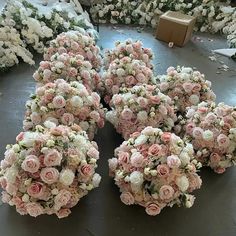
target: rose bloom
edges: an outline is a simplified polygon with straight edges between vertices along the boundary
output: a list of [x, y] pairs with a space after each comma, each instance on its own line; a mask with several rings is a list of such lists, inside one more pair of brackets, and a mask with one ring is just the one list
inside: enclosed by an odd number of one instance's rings
[[159, 191], [159, 195], [162, 200], [168, 200], [172, 198], [174, 194], [174, 190], [171, 186], [167, 185], [163, 185], [160, 189]]
[[109, 168], [111, 171], [115, 171], [116, 167], [117, 169], [118, 162], [117, 158], [111, 158], [113, 159], [109, 159], [108, 162]]
[[157, 174], [161, 177], [165, 177], [169, 175], [169, 169], [168, 165], [164, 164], [161, 164], [157, 166]]
[[160, 154], [161, 150], [161, 146], [157, 144], [153, 144], [150, 148], [149, 146], [148, 153], [150, 156], [158, 156]]
[[70, 125], [74, 122], [74, 118], [73, 114], [69, 113], [64, 113], [62, 117], [61, 118], [62, 123], [65, 125]]
[[55, 196], [54, 201], [55, 205], [60, 208], [60, 207], [64, 206], [70, 201], [71, 197], [72, 196], [70, 192], [64, 189], [60, 190], [58, 194]]
[[132, 118], [133, 114], [133, 113], [129, 108], [125, 108], [122, 112], [121, 114], [122, 118], [126, 120], [130, 120]]
[[190, 134], [191, 135], [193, 131], [194, 127], [195, 129], [195, 124], [194, 123], [190, 123], [186, 125], [186, 133]]
[[129, 153], [127, 152], [122, 152], [124, 151], [118, 153], [118, 162], [121, 164], [125, 163], [129, 163]]
[[42, 214], [43, 214], [44, 209], [43, 208], [40, 204], [36, 203], [32, 203], [34, 202], [31, 203], [27, 203], [26, 205], [26, 209], [29, 215], [33, 217], [36, 217]]
[[148, 203], [146, 207], [146, 209], [145, 209], [147, 214], [153, 216], [158, 215], [161, 211], [161, 209], [157, 204], [153, 203]]
[[46, 167], [48, 168], [44, 168], [41, 170], [40, 177], [42, 180], [44, 182], [48, 184], [52, 184], [56, 182], [57, 182], [58, 178], [59, 178], [59, 174], [58, 170], [52, 167]]
[[30, 173], [35, 173], [39, 170], [40, 164], [39, 159], [36, 157], [38, 156], [30, 155], [26, 157], [24, 161], [23, 161], [21, 166], [23, 170], [24, 170]]
[[45, 187], [42, 183], [38, 182], [34, 182], [32, 183], [31, 183], [29, 187], [27, 189], [27, 193], [32, 197], [40, 199], [43, 196]]
[[130, 160], [132, 165], [135, 167], [142, 167], [144, 162], [144, 158], [143, 155], [138, 152], [134, 152], [136, 153], [133, 153]]
[[150, 96], [150, 99], [153, 104], [159, 104], [160, 102], [160, 97], [158, 96]]
[[138, 104], [143, 108], [146, 108], [148, 104], [148, 100], [147, 99], [142, 97], [138, 97], [137, 100]]
[[228, 147], [230, 142], [228, 137], [226, 135], [222, 134], [220, 134], [217, 138], [217, 142], [220, 147], [226, 147], [224, 148]]
[[99, 159], [99, 152], [96, 148], [92, 147], [91, 147], [87, 153], [88, 156], [92, 158]]
[[169, 142], [171, 139], [171, 133], [167, 132], [164, 132], [161, 136], [161, 140], [164, 142]]
[[191, 83], [187, 82], [183, 84], [183, 89], [184, 87], [185, 92], [190, 93], [191, 93], [192, 89], [193, 89], [193, 85]]
[[130, 192], [123, 192], [120, 196], [121, 201], [125, 204], [127, 205], [131, 205], [134, 204], [135, 200], [133, 196]]
[[64, 97], [63, 97], [60, 95], [57, 96], [53, 98], [53, 102], [52, 102], [55, 108], [62, 108], [66, 105], [66, 101], [65, 101]]
[[48, 167], [55, 166], [59, 166], [61, 163], [62, 157], [61, 153], [60, 153], [55, 149], [50, 150], [45, 156], [44, 159], [44, 165]]
[[170, 156], [168, 156], [167, 159], [167, 165], [171, 168], [176, 168], [174, 167], [178, 168], [180, 166], [181, 162], [179, 158], [177, 157], [179, 156], [172, 155]]
[[82, 166], [80, 171], [81, 171], [82, 174], [87, 177], [91, 176], [93, 173], [93, 169], [91, 165], [87, 164], [86, 164]]
[[219, 161], [220, 163], [221, 158], [219, 154], [217, 153], [211, 153], [210, 158], [210, 164], [214, 166], [217, 165], [218, 165]]
[[60, 209], [57, 213], [56, 211], [56, 214], [59, 219], [63, 218], [68, 217], [71, 212], [71, 210], [66, 208], [62, 208], [64, 209]]
[[203, 133], [203, 130], [201, 128], [197, 127], [195, 127], [192, 132], [193, 137], [197, 139], [202, 139], [203, 135], [202, 137]]

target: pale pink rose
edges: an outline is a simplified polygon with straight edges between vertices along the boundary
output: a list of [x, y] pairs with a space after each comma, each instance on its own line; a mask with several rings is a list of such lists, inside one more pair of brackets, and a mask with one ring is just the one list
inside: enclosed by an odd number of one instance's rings
[[222, 167], [217, 167], [219, 168], [214, 169], [215, 172], [219, 174], [220, 174], [224, 173], [226, 169]]
[[96, 111], [92, 111], [91, 113], [90, 111], [90, 117], [96, 122], [98, 122], [100, 118], [100, 114]]
[[160, 89], [161, 91], [165, 91], [169, 88], [169, 84], [166, 82], [162, 82], [160, 85]]
[[33, 155], [30, 155], [26, 157], [24, 161], [23, 161], [21, 165], [22, 169], [26, 171], [31, 173], [35, 173], [39, 170], [40, 164], [38, 157]]
[[161, 115], [167, 115], [168, 111], [166, 107], [164, 105], [160, 105], [159, 107], [159, 111]]
[[17, 135], [16, 140], [18, 142], [23, 140], [24, 136], [24, 132], [21, 132], [21, 133]]
[[120, 164], [129, 163], [130, 156], [128, 152], [119, 151], [121, 152], [118, 153], [118, 161]]
[[143, 73], [139, 73], [136, 75], [136, 79], [139, 81], [137, 82], [144, 83], [146, 82], [146, 78], [144, 74]]
[[137, 84], [138, 81], [136, 80], [134, 76], [130, 76], [130, 75], [126, 77], [125, 76], [125, 81], [126, 85], [131, 86]]
[[197, 127], [195, 127], [192, 132], [192, 136], [197, 139], [202, 139], [203, 135], [203, 130], [201, 128]]
[[41, 120], [41, 115], [38, 113], [37, 112], [33, 112], [30, 116], [32, 122], [37, 125], [38, 124], [40, 124]]
[[198, 110], [200, 113], [206, 113], [208, 110], [208, 108], [206, 107], [199, 107]]
[[174, 189], [170, 186], [168, 185], [163, 185], [160, 189], [159, 191], [159, 195], [162, 200], [169, 200], [173, 197], [174, 193]]
[[64, 189], [60, 190], [59, 193], [55, 196], [54, 201], [55, 205], [59, 208], [66, 205], [70, 200], [72, 196], [70, 192]]
[[143, 108], [146, 108], [148, 104], [148, 100], [147, 99], [142, 97], [138, 97], [137, 100], [138, 104]]
[[94, 172], [94, 170], [92, 166], [88, 164], [86, 164], [80, 167], [82, 168], [80, 170], [83, 176], [84, 175], [86, 177], [90, 177]]
[[10, 149], [6, 151], [4, 155], [5, 155], [5, 161], [10, 165], [11, 165], [16, 161], [17, 157], [16, 153], [11, 149]]
[[55, 84], [57, 84], [58, 90], [63, 93], [69, 93], [71, 91], [71, 87], [70, 84], [69, 84], [63, 80], [61, 82], [60, 79], [59, 79], [55, 81]]
[[138, 152], [136, 152], [132, 154], [130, 160], [131, 164], [135, 167], [142, 167], [144, 163], [144, 158], [142, 154]]
[[133, 196], [130, 192], [123, 192], [120, 196], [121, 201], [125, 204], [127, 205], [131, 205], [134, 204], [135, 200]]
[[3, 191], [2, 194], [1, 199], [3, 203], [8, 203], [11, 199], [11, 197], [7, 192]]
[[193, 89], [193, 85], [191, 83], [187, 82], [186, 81], [183, 85], [183, 87], [186, 93], [191, 93], [192, 89]]
[[113, 85], [113, 80], [111, 79], [106, 79], [105, 81], [105, 85], [109, 87], [112, 87]]
[[41, 184], [43, 183], [38, 182], [35, 182], [31, 183], [29, 187], [27, 189], [27, 193], [32, 197], [40, 199], [44, 194], [45, 188], [46, 188], [45, 185]]
[[160, 154], [161, 150], [161, 146], [157, 144], [153, 144], [150, 148], [149, 146], [148, 153], [150, 156], [158, 156]]
[[46, 154], [43, 161], [45, 166], [49, 167], [54, 166], [59, 166], [61, 163], [62, 158], [62, 154], [57, 151], [56, 149], [53, 149], [48, 152]]
[[213, 113], [208, 113], [205, 119], [206, 119], [206, 121], [210, 122], [214, 122], [217, 118], [217, 116]]
[[27, 203], [26, 205], [26, 209], [29, 215], [33, 217], [36, 217], [42, 214], [43, 214], [44, 210], [42, 206], [40, 204], [36, 203]]
[[161, 136], [161, 140], [164, 142], [169, 142], [171, 139], [171, 133], [167, 132], [164, 132]]
[[153, 104], [159, 104], [161, 100], [159, 96], [150, 96], [150, 99]]
[[153, 216], [158, 215], [161, 211], [161, 209], [157, 204], [153, 203], [148, 203], [145, 210], [147, 214]]
[[99, 159], [99, 152], [96, 148], [92, 147], [91, 147], [87, 153], [87, 155], [91, 158]]
[[189, 191], [194, 191], [192, 190], [199, 189], [201, 187], [202, 183], [202, 181], [199, 175], [195, 173], [193, 174], [188, 177], [189, 181], [189, 186], [190, 184], [189, 189]]
[[69, 71], [68, 75], [71, 77], [73, 77], [77, 76], [78, 71], [77, 70], [76, 68], [72, 67], [69, 69]]
[[65, 125], [69, 125], [73, 124], [73, 123], [75, 119], [73, 114], [69, 113], [64, 113], [62, 117], [61, 118], [62, 123]]
[[224, 134], [220, 134], [217, 138], [217, 142], [220, 148], [221, 147], [227, 148], [228, 147], [230, 142], [229, 138], [225, 135]]
[[43, 69], [49, 69], [50, 67], [50, 62], [48, 61], [41, 61], [40, 63], [40, 67]]
[[109, 168], [111, 171], [115, 171], [116, 167], [117, 169], [118, 162], [117, 158], [111, 158], [113, 159], [109, 159], [108, 162]]
[[122, 118], [126, 120], [130, 120], [132, 118], [133, 114], [133, 112], [128, 108], [126, 108], [122, 111], [121, 116]]
[[48, 184], [52, 184], [56, 182], [57, 182], [58, 178], [59, 178], [59, 174], [58, 170], [52, 167], [45, 167], [47, 168], [43, 168], [40, 173], [40, 177], [42, 180], [44, 182]]
[[197, 93], [200, 92], [201, 88], [201, 85], [199, 84], [193, 84], [193, 88], [192, 89], [193, 93]]
[[47, 69], [46, 68], [43, 72], [43, 78], [44, 80], [48, 80], [50, 77], [52, 73], [51, 70]]
[[40, 77], [39, 73], [38, 72], [37, 70], [33, 75], [33, 78], [37, 81], [39, 81]]
[[55, 108], [63, 108], [66, 104], [66, 102], [63, 96], [59, 95], [53, 98], [53, 104]]
[[219, 154], [217, 153], [211, 153], [210, 158], [210, 164], [213, 166], [219, 165], [217, 164], [220, 162], [221, 158]]
[[119, 94], [115, 94], [112, 99], [112, 101], [114, 105], [118, 105], [122, 102], [122, 98]]
[[186, 126], [186, 133], [192, 135], [193, 129], [195, 128], [195, 124], [193, 123], [188, 123]]
[[180, 166], [181, 162], [179, 158], [177, 157], [179, 156], [172, 155], [170, 156], [168, 156], [167, 159], [167, 165], [171, 168], [178, 168]]
[[64, 218], [69, 216], [71, 212], [71, 210], [67, 208], [62, 208], [64, 209], [60, 209], [57, 213], [56, 211], [56, 214], [59, 219]]
[[157, 166], [157, 173], [160, 177], [164, 177], [168, 176], [170, 171], [168, 165], [164, 164], [161, 164]]
[[67, 50], [63, 47], [59, 47], [58, 50], [59, 55], [60, 54], [67, 53]]
[[7, 181], [5, 177], [1, 177], [0, 180], [0, 186], [4, 189], [5, 189], [7, 185]]
[[15, 184], [7, 183], [6, 190], [6, 192], [13, 196], [15, 196], [17, 192], [18, 189], [16, 185]]
[[88, 59], [91, 60], [93, 59], [93, 53], [90, 51], [89, 50], [86, 54]]

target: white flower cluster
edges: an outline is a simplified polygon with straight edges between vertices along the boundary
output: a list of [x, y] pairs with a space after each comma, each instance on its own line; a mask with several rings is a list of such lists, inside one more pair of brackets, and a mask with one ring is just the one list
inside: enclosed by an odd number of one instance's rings
[[39, 53], [43, 53], [45, 45], [50, 40], [58, 34], [70, 30], [78, 30], [82, 28], [89, 31], [87, 32], [96, 37], [96, 34], [91, 23], [86, 19], [84, 14], [77, 13], [72, 11], [73, 8], [71, 3], [57, 3], [45, 9], [40, 5], [35, 5], [25, 0], [9, 0], [0, 16], [0, 30], [1, 34], [0, 39], [0, 61], [1, 63], [0, 70], [4, 70], [18, 63], [18, 58], [22, 58], [25, 63], [34, 64], [33, 57], [29, 49], [33, 49]]
[[197, 17], [196, 30], [200, 30], [202, 32], [208, 31], [212, 33], [221, 32], [228, 35], [228, 42], [231, 47], [236, 47], [236, 8], [228, 6], [230, 1], [226, 0], [226, 4], [218, 0], [195, 0], [191, 1], [187, 0], [179, 0], [175, 1], [167, 0], [156, 0], [152, 1], [146, 0], [143, 1], [139, 0], [135, 1], [119, 0], [106, 0], [101, 3], [94, 6], [91, 10], [92, 15], [95, 20], [98, 15], [102, 23], [108, 22], [114, 24], [118, 23], [148, 25], [156, 28], [160, 15], [168, 10], [179, 11], [189, 15], [193, 15]]

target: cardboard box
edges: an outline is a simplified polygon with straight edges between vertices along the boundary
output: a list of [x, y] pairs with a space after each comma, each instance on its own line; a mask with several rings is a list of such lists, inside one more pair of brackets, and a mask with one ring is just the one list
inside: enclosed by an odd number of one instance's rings
[[157, 30], [156, 38], [163, 41], [168, 42], [166, 43], [173, 42], [175, 46], [176, 45], [181, 47], [185, 45], [189, 40], [191, 37], [193, 30], [196, 18], [188, 15], [183, 14], [178, 12], [169, 11], [165, 13], [160, 17], [160, 18]]

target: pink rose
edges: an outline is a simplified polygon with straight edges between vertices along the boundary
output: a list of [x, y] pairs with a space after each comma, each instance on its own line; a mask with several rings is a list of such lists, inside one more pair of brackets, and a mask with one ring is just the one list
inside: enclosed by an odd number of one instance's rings
[[87, 153], [87, 155], [91, 158], [99, 159], [99, 152], [96, 148], [92, 147], [91, 147]]
[[118, 153], [118, 161], [120, 164], [129, 163], [129, 158], [130, 156], [128, 152], [119, 151], [121, 152]]
[[136, 80], [134, 76], [127, 76], [126, 78], [125, 76], [125, 81], [126, 85], [130, 86], [129, 87], [133, 85], [137, 84], [138, 81]]
[[199, 107], [198, 110], [200, 113], [206, 113], [208, 110], [208, 108], [206, 107]]
[[161, 177], [165, 177], [169, 175], [169, 169], [168, 165], [164, 164], [161, 164], [157, 166], [157, 174]]
[[221, 147], [227, 148], [229, 146], [230, 142], [229, 138], [225, 135], [224, 134], [220, 134], [217, 138], [217, 142], [220, 148]]
[[69, 113], [64, 113], [62, 117], [61, 118], [62, 123], [65, 125], [71, 125], [74, 121], [75, 120], [73, 114]]
[[186, 133], [192, 135], [193, 129], [195, 128], [195, 124], [193, 123], [188, 123], [186, 126]]
[[111, 171], [115, 171], [116, 167], [117, 169], [118, 162], [117, 158], [111, 158], [113, 159], [109, 159], [108, 162], [109, 168]]
[[153, 144], [148, 150], [148, 154], [151, 156], [158, 156], [160, 154], [161, 150], [161, 146], [157, 144]]
[[66, 102], [63, 96], [59, 95], [55, 97], [54, 97], [52, 102], [55, 108], [63, 108], [66, 104]]
[[167, 90], [169, 88], [169, 84], [166, 82], [162, 82], [160, 85], [160, 89], [162, 92]]
[[191, 83], [187, 82], [185, 82], [184, 84], [183, 82], [183, 87], [186, 93], [191, 93], [192, 89], [193, 89], [193, 85]]
[[115, 94], [112, 99], [113, 104], [116, 105], [120, 104], [122, 102], [122, 98], [119, 94]]
[[36, 217], [43, 214], [44, 210], [42, 206], [40, 204], [33, 202], [28, 203], [26, 205], [26, 209], [29, 215], [35, 217]]
[[17, 135], [16, 140], [18, 142], [23, 140], [24, 136], [24, 132], [21, 132], [21, 133]]
[[146, 108], [148, 104], [148, 100], [147, 99], [142, 97], [138, 97], [137, 100], [137, 101], [140, 107], [141, 106], [142, 108]]
[[33, 112], [30, 116], [32, 122], [37, 125], [38, 124], [40, 124], [41, 120], [41, 115], [38, 113], [37, 112]]
[[210, 112], [211, 113], [208, 113], [205, 119], [206, 119], [206, 121], [210, 122], [214, 122], [217, 118], [217, 117], [214, 113]]
[[81, 171], [82, 175], [84, 175], [86, 177], [90, 177], [94, 172], [94, 170], [91, 165], [87, 164], [86, 164], [81, 167]]
[[150, 99], [153, 104], [159, 104], [160, 102], [160, 97], [158, 96], [150, 96]]
[[72, 196], [70, 192], [64, 189], [60, 190], [58, 194], [55, 196], [54, 201], [55, 204], [58, 208], [62, 208], [61, 207], [66, 205], [70, 200]]
[[23, 161], [21, 165], [22, 169], [26, 171], [31, 173], [35, 173], [39, 170], [40, 164], [39, 159], [36, 157], [38, 156], [30, 155], [26, 157], [24, 161]]
[[131, 205], [134, 204], [135, 200], [133, 196], [130, 192], [123, 192], [120, 196], [121, 201], [125, 204], [127, 205]]
[[128, 108], [126, 108], [122, 111], [121, 116], [122, 118], [126, 120], [130, 120], [132, 118], [133, 114], [133, 112]]
[[40, 177], [42, 180], [44, 182], [48, 184], [52, 184], [56, 182], [57, 182], [57, 181], [59, 177], [59, 173], [57, 169], [50, 167], [46, 167], [48, 168], [44, 168], [41, 170]]
[[139, 81], [137, 82], [144, 83], [146, 82], [146, 78], [143, 73], [139, 73], [136, 75], [136, 79]]
[[11, 197], [7, 192], [3, 191], [2, 194], [1, 199], [3, 203], [9, 203], [9, 202], [11, 199]]
[[217, 153], [211, 153], [210, 158], [210, 162], [211, 166], [217, 166], [221, 159], [220, 155]]
[[57, 151], [56, 149], [53, 149], [51, 150], [45, 155], [44, 160], [44, 165], [48, 167], [55, 166], [59, 166], [61, 163], [62, 158], [62, 154]]
[[171, 133], [167, 132], [163, 132], [163, 134], [161, 136], [161, 140], [164, 142], [169, 142], [171, 139]]
[[16, 161], [17, 157], [16, 153], [11, 149], [10, 149], [6, 151], [5, 154], [5, 161], [9, 164], [7, 165], [11, 165]]
[[160, 189], [159, 191], [159, 195], [162, 200], [169, 200], [173, 197], [174, 193], [174, 189], [170, 186], [168, 185], [163, 185]]
[[109, 87], [112, 87], [113, 85], [113, 80], [111, 79], [106, 79], [105, 81], [105, 85]]
[[142, 154], [138, 152], [136, 152], [132, 154], [130, 159], [131, 163], [134, 167], [142, 167], [144, 163], [144, 158]]
[[43, 183], [38, 182], [35, 182], [31, 183], [29, 187], [27, 189], [27, 193], [32, 197], [40, 199], [44, 194], [45, 188], [46, 188], [45, 185], [41, 184]]
[[202, 139], [203, 135], [203, 130], [201, 128], [197, 127], [195, 127], [192, 132], [193, 137], [197, 139]]
[[179, 167], [181, 163], [180, 159], [176, 156], [174, 155], [170, 155], [172, 156], [168, 156], [167, 159], [167, 165], [171, 168], [178, 168]]
[[200, 92], [201, 88], [201, 85], [196, 83], [197, 84], [193, 84], [193, 88], [192, 89], [193, 93], [196, 93]]
[[62, 208], [64, 209], [60, 209], [57, 213], [56, 211], [56, 214], [59, 219], [63, 218], [68, 217], [71, 212], [71, 210], [67, 208]]
[[157, 204], [153, 203], [148, 203], [146, 207], [146, 209], [145, 209], [147, 214], [153, 216], [158, 215], [161, 211], [161, 209]]
[[100, 118], [100, 114], [96, 111], [92, 111], [91, 113], [90, 111], [90, 115], [91, 119], [92, 119], [96, 122], [98, 122]]
[[76, 68], [72, 67], [69, 69], [69, 73], [68, 73], [70, 77], [74, 77], [78, 75], [77, 74], [78, 72]]
[[43, 72], [43, 79], [47, 81], [48, 80], [50, 79], [52, 73], [51, 70], [47, 69], [46, 68]]
[[222, 167], [217, 167], [219, 168], [214, 169], [215, 172], [219, 174], [220, 174], [224, 173], [226, 169]]

